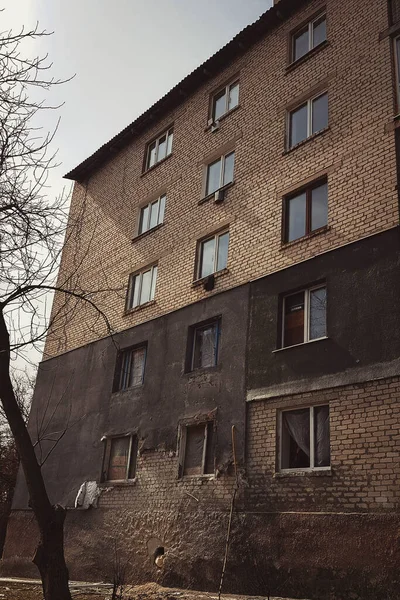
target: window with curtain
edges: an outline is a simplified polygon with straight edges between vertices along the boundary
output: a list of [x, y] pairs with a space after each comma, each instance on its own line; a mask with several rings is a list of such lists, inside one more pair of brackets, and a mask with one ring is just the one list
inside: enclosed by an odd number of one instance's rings
[[329, 405], [323, 405], [281, 412], [280, 433], [281, 446], [280, 451], [280, 470], [326, 469], [330, 467], [330, 438]]
[[217, 364], [218, 354], [219, 328], [220, 329], [219, 320], [214, 320], [216, 321], [197, 327], [195, 327], [193, 333], [193, 344], [191, 366], [191, 370], [212, 367]]

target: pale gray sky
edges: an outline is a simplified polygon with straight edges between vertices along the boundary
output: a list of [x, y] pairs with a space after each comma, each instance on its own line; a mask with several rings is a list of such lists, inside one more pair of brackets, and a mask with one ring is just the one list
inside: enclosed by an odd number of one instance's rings
[[[54, 64], [53, 74], [62, 79], [76, 73], [74, 80], [58, 88], [52, 95], [52, 102], [66, 102], [60, 110], [61, 122], [56, 139], [61, 167], [52, 176], [52, 185], [62, 186], [61, 177], [132, 121], [189, 73], [226, 43], [243, 28], [254, 21], [271, 6], [273, 0], [3, 0], [4, 11], [1, 16], [3, 27], [31, 26], [37, 21], [45, 30], [54, 31], [54, 35], [40, 41], [41, 51], [47, 53]], [[50, 128], [56, 115], [49, 114], [42, 124]]]
[[[272, 0], [3, 0], [0, 4], [5, 10], [0, 14], [2, 30], [34, 27], [37, 20], [41, 28], [55, 33], [32, 45], [35, 54], [47, 54], [54, 65], [52, 72], [55, 77], [65, 79], [75, 74], [75, 79], [54, 89], [47, 101], [53, 104], [65, 103], [58, 111], [41, 113], [39, 123], [45, 131], [52, 130], [59, 115], [61, 120], [53, 148], [58, 150], [59, 167], [52, 171], [49, 180], [51, 194], [59, 193], [65, 186], [69, 191], [70, 183], [61, 177], [78, 164], [142, 113], [189, 73], [229, 41], [236, 33], [255, 20], [272, 5]], [[41, 359], [37, 352], [29, 352], [29, 358], [35, 363]]]

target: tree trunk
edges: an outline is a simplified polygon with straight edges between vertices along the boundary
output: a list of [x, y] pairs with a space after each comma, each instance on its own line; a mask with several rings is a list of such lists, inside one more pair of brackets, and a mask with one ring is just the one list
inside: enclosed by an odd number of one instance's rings
[[40, 465], [38, 463], [33, 445], [15, 396], [10, 376], [10, 345], [9, 336], [3, 313], [0, 306], [0, 397], [6, 417], [15, 441], [16, 446], [24, 473], [30, 500], [30, 504], [38, 524], [41, 538], [33, 561], [38, 567], [41, 575], [45, 600], [71, 600], [68, 583], [68, 572], [65, 562], [63, 543], [63, 527], [66, 511], [60, 506], [52, 506], [48, 497], [43, 478]]
[[71, 600], [68, 584], [68, 571], [65, 563], [64, 552], [64, 544], [63, 527], [66, 513], [65, 509], [59, 506], [52, 507], [53, 513], [53, 518], [41, 531], [40, 541], [34, 557], [33, 561], [38, 567], [41, 576], [45, 600]]

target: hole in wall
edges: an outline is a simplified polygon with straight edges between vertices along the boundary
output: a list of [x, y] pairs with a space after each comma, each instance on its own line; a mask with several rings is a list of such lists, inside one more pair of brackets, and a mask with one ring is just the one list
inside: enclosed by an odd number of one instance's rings
[[161, 569], [164, 565], [164, 547], [160, 546], [155, 550], [154, 555], [154, 562], [157, 567]]

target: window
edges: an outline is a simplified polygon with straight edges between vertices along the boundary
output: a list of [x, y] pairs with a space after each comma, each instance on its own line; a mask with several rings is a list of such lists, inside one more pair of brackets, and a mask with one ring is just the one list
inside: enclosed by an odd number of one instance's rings
[[218, 355], [218, 348], [220, 329], [219, 319], [214, 321], [194, 328], [193, 331], [193, 344], [191, 352], [191, 361], [190, 370], [212, 367], [216, 366]]
[[137, 447], [137, 437], [130, 435], [121, 437], [112, 437], [107, 440], [104, 469], [103, 474], [103, 479], [109, 481], [121, 481], [135, 479]]
[[162, 223], [163, 223], [165, 210], [166, 197], [165, 193], [155, 200], [151, 202], [145, 206], [141, 207], [138, 234], [139, 235], [153, 228]]
[[229, 237], [229, 231], [224, 231], [200, 242], [199, 246], [198, 273], [198, 278], [200, 279], [226, 268], [227, 264]]
[[156, 284], [158, 267], [156, 265], [149, 267], [138, 273], [130, 275], [130, 278], [127, 297], [126, 310], [131, 309], [148, 302], [154, 299]]
[[214, 474], [215, 469], [214, 465], [215, 445], [215, 441], [214, 422], [208, 422], [186, 426], [182, 427], [181, 433], [180, 476], [194, 476]]
[[328, 214], [328, 190], [327, 181], [319, 181], [302, 190], [302, 191], [289, 196], [284, 199], [284, 242], [290, 242], [310, 234], [326, 226]]
[[122, 390], [132, 387], [140, 386], [143, 384], [145, 367], [146, 353], [146, 346], [136, 348], [127, 350], [121, 353], [120, 359], [121, 361], [121, 366], [118, 390]]
[[219, 92], [214, 95], [212, 102], [212, 122], [216, 122], [222, 116], [237, 106], [239, 102], [239, 82], [237, 81], [233, 83], [228, 85]]
[[396, 75], [396, 81], [397, 103], [397, 109], [399, 112], [400, 108], [400, 36], [394, 39], [395, 46], [395, 55]]
[[207, 173], [205, 197], [214, 193], [214, 192], [228, 184], [233, 182], [234, 174], [234, 167], [235, 153], [231, 151], [230, 153], [220, 157], [219, 159], [211, 163], [207, 167]]
[[326, 317], [327, 299], [326, 286], [318, 286], [285, 296], [283, 300], [283, 324], [282, 347], [287, 347], [326, 337]]
[[326, 29], [326, 15], [321, 15], [310, 22], [292, 35], [292, 41], [291, 58], [293, 62], [299, 59], [305, 55], [310, 51], [322, 43], [327, 40]]
[[330, 442], [329, 405], [324, 405], [281, 412], [280, 435], [281, 446], [280, 451], [280, 470], [298, 470], [325, 469], [330, 467]]
[[154, 141], [148, 145], [147, 149], [146, 162], [146, 170], [150, 168], [171, 154], [172, 150], [173, 136], [173, 128], [171, 128], [164, 133], [158, 138]]
[[289, 113], [289, 147], [291, 148], [316, 133], [324, 129], [328, 126], [328, 94], [326, 92], [309, 100]]

